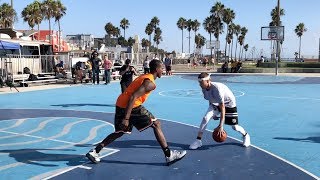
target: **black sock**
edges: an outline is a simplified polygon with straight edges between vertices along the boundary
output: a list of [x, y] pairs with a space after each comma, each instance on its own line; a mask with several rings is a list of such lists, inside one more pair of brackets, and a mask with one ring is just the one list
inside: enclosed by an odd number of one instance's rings
[[200, 140], [203, 138], [198, 136], [197, 139]]
[[103, 147], [100, 143], [98, 146], [97, 145], [95, 149], [96, 153], [99, 153], [103, 148]]
[[169, 147], [164, 148], [162, 149], [166, 157], [170, 157], [171, 153]]

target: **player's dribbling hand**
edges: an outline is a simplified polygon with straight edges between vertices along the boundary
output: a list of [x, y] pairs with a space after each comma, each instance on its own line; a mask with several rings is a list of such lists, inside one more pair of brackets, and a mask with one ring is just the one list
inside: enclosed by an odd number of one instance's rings
[[213, 130], [218, 130], [218, 134], [217, 132], [218, 136], [222, 136], [223, 131], [224, 131], [222, 126], [219, 126]]

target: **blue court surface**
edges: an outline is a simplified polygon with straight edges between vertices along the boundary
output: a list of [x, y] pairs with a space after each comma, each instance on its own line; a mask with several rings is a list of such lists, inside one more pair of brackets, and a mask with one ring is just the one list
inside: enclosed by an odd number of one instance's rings
[[236, 96], [239, 115], [239, 124], [245, 128], [251, 136], [252, 146], [246, 148], [242, 146], [242, 137], [227, 126], [228, 139], [222, 143], [215, 143], [211, 138], [212, 129], [218, 125], [217, 121], [210, 121], [208, 128], [203, 137], [203, 146], [197, 150], [188, 150], [189, 145], [194, 141], [197, 135], [198, 127], [209, 103], [203, 99], [201, 91], [197, 81], [197, 75], [178, 75], [157, 79], [157, 89], [153, 92], [144, 106], [154, 114], [161, 122], [163, 131], [171, 149], [187, 149], [187, 154], [184, 159], [175, 163], [170, 166], [166, 166], [163, 153], [155, 138], [151, 128], [140, 133], [135, 129], [131, 135], [126, 135], [111, 144], [100, 153], [102, 159], [99, 164], [92, 164], [83, 156], [107, 135], [113, 131], [113, 121], [116, 99], [120, 92], [119, 82], [114, 82], [109, 85], [90, 85], [72, 86], [64, 88], [29, 92], [0, 95], [0, 179], [133, 179], [172, 179], [176, 180], [197, 179], [319, 179], [320, 173], [320, 123], [317, 114], [320, 104], [320, 78], [314, 77], [234, 75], [224, 75], [214, 74], [210, 76], [213, 80], [227, 84]]

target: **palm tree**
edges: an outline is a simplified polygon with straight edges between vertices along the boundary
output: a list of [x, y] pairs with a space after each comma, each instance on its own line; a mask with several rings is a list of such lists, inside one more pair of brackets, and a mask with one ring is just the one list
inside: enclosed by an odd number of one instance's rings
[[135, 42], [135, 39], [131, 37], [129, 37], [128, 40], [128, 46], [131, 47], [132, 47]]
[[125, 37], [125, 33], [126, 29], [128, 29], [130, 24], [128, 20], [124, 18], [120, 21], [120, 26], [124, 31], [124, 39]]
[[151, 44], [151, 36], [153, 32], [154, 29], [151, 23], [149, 23], [146, 27], [145, 32], [148, 36], [149, 34], [149, 41]]
[[[220, 2], [216, 2], [214, 6], [211, 8], [210, 12], [214, 17], [214, 24], [215, 30], [214, 34], [217, 40], [218, 42], [219, 40], [219, 36], [223, 31], [223, 25], [222, 21], [224, 14], [224, 5]], [[219, 55], [218, 54], [216, 61], [218, 62]], [[219, 52], [219, 49], [217, 49], [218, 51], [216, 52]]]
[[246, 54], [248, 50], [249, 46], [247, 43], [245, 46], [244, 44], [245, 56], [245, 61], [246, 59]]
[[157, 54], [158, 52], [158, 46], [160, 43], [161, 40], [162, 42], [162, 31], [158, 26], [155, 30], [155, 33], [153, 41], [154, 39], [154, 41], [157, 45]]
[[190, 33], [192, 29], [193, 25], [193, 22], [190, 18], [186, 23], [186, 28], [189, 33], [188, 40], [189, 38], [189, 48], [188, 52], [190, 55], [190, 40], [191, 38]]
[[249, 30], [245, 27], [242, 27], [240, 30], [241, 34], [239, 38], [240, 51], [239, 54], [239, 61], [241, 58], [242, 48], [243, 42], [244, 44], [245, 37], [248, 31]]
[[61, 49], [61, 30], [60, 21], [61, 19], [66, 13], [67, 8], [62, 4], [60, 0], [57, 0], [56, 2], [56, 6], [54, 7], [56, 7], [54, 11], [54, 15], [53, 15], [55, 19], [55, 22], [58, 22], [58, 44], [59, 46], [58, 51], [62, 50]]
[[235, 25], [234, 28], [234, 34], [235, 34], [237, 38], [236, 41], [235, 56], [234, 55], [235, 59], [236, 60], [237, 46], [238, 42], [237, 44], [239, 36], [239, 35], [241, 31], [241, 26], [239, 25]]
[[13, 25], [16, 20], [17, 22], [17, 14], [15, 10], [9, 4], [5, 3], [3, 3], [0, 7], [0, 27], [3, 28], [11, 28]]
[[305, 27], [304, 23], [300, 23], [296, 26], [295, 31], [296, 34], [299, 38], [299, 60], [301, 56], [301, 38], [304, 32], [308, 31], [307, 30]]
[[26, 23], [27, 21], [32, 30], [34, 26], [37, 25], [38, 33], [38, 41], [40, 37], [40, 27], [39, 27], [43, 19], [43, 17], [41, 9], [41, 3], [37, 0], [32, 3], [28, 5], [23, 10], [21, 14], [21, 16]]
[[157, 18], [156, 16], [152, 18], [150, 24], [153, 26], [154, 30], [156, 29], [160, 22], [160, 19], [159, 21], [158, 16]]
[[200, 24], [197, 20], [194, 20], [192, 23], [192, 29], [195, 33], [195, 37], [198, 30], [199, 30]]
[[197, 34], [195, 37], [195, 40], [196, 48], [200, 50], [205, 44], [206, 40], [201, 34]]
[[141, 46], [145, 49], [151, 45], [151, 42], [144, 38], [141, 40]]
[[[278, 17], [278, 6], [277, 6], [273, 9], [272, 9], [270, 14], [271, 16], [271, 23], [270, 21], [269, 26], [281, 26], [282, 24], [282, 23], [280, 20], [279, 23], [278, 24], [278, 19], [279, 19], [280, 19], [282, 15], [283, 17], [285, 14], [285, 13], [284, 9], [280, 8], [280, 16], [279, 18]], [[273, 43], [273, 41], [272, 39], [271, 42], [271, 48], [273, 48], [273, 52], [275, 47], [274, 46], [277, 43]], [[272, 56], [271, 54], [271, 58], [272, 60]], [[273, 46], [272, 44], [273, 44], [274, 44]]]
[[[212, 15], [208, 17], [204, 20], [203, 24], [204, 28], [209, 34], [209, 40], [211, 44], [212, 39], [211, 41], [211, 36], [214, 30], [213, 25], [213, 17]], [[212, 46], [210, 49], [211, 54], [210, 58], [212, 59]]]
[[225, 50], [225, 57], [227, 54], [227, 44], [229, 44], [229, 45], [231, 44], [227, 42], [231, 42], [230, 36], [229, 33], [230, 35], [229, 24], [235, 19], [235, 15], [234, 11], [229, 8], [225, 8], [227, 9], [224, 9], [223, 22], [226, 23], [227, 27], [226, 39]]
[[181, 29], [182, 33], [182, 54], [184, 52], [183, 49], [183, 45], [184, 37], [183, 39], [184, 35], [183, 37], [183, 31], [186, 27], [186, 19], [182, 17], [180, 17], [177, 23], [178, 28]]
[[44, 16], [44, 20], [45, 19], [49, 21], [49, 41], [51, 44], [51, 18], [53, 18], [54, 17], [56, 2], [55, 0], [44, 0], [41, 5], [41, 9]]

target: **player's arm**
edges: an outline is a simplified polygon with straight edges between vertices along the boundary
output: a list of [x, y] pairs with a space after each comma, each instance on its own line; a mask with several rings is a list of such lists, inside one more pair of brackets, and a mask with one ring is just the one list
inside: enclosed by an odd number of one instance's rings
[[221, 111], [220, 114], [220, 120], [219, 127], [222, 127], [222, 129], [225, 121], [225, 107], [224, 103], [219, 103], [219, 107]]
[[140, 97], [145, 94], [155, 89], [156, 88], [155, 84], [148, 79], [145, 79], [141, 86], [134, 92], [130, 98], [127, 106], [126, 109], [124, 121], [128, 121], [129, 120], [134, 103], [137, 98]]

